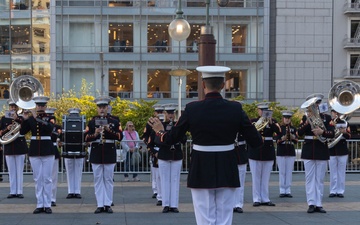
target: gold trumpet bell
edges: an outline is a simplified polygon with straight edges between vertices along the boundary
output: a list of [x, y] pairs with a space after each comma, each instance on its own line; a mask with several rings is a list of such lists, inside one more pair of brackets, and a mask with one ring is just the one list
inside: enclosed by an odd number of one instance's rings
[[14, 80], [13, 81], [10, 86], [10, 96], [14, 103], [21, 108], [26, 109], [30, 109], [35, 108], [36, 104], [35, 103], [32, 99], [34, 98], [32, 97], [40, 96], [44, 95], [44, 91], [41, 83], [34, 77], [30, 75], [23, 75], [18, 77]]
[[356, 83], [352, 81], [342, 81], [338, 83], [337, 83], [333, 86], [329, 92], [329, 96], [328, 97], [329, 101], [329, 105], [336, 111], [339, 113], [344, 114], [350, 114], [356, 110], [360, 107], [360, 86]]

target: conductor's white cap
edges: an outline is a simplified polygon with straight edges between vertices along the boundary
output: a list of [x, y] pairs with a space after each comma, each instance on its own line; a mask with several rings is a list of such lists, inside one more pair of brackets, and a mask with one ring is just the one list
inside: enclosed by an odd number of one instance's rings
[[197, 67], [196, 70], [202, 73], [202, 78], [204, 79], [209, 78], [213, 78], [218, 77], [225, 78], [225, 73], [231, 70], [231, 68], [222, 66], [199, 66], [201, 67]]

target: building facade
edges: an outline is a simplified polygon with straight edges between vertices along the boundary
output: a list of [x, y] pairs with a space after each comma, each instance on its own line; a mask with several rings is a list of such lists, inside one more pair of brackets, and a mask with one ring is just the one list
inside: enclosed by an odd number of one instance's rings
[[[171, 39], [167, 29], [169, 24], [176, 16], [177, 0], [47, 0], [0, 0], [0, 94], [2, 99], [9, 97], [7, 91], [12, 80], [21, 75], [34, 75], [43, 85], [46, 93], [58, 95], [67, 90], [79, 90], [84, 79], [91, 87], [91, 93], [95, 96], [103, 93], [131, 100], [139, 99], [158, 100], [162, 103], [176, 102], [179, 96], [179, 86], [183, 105], [197, 98], [198, 81], [198, 43], [201, 26], [205, 25], [206, 13], [204, 0], [181, 0], [185, 19], [190, 23], [191, 33], [187, 40], [179, 42]], [[326, 96], [333, 83], [345, 79], [356, 80], [358, 75], [358, 62], [360, 46], [357, 41], [359, 20], [358, 0], [231, 0], [226, 7], [219, 7], [214, 0], [210, 0], [209, 18], [216, 41], [216, 65], [227, 66], [232, 69], [226, 76], [226, 86], [223, 92], [224, 98], [243, 96], [248, 102], [267, 100], [279, 102], [282, 106], [299, 107], [306, 97], [313, 93], [322, 93]], [[169, 75], [170, 70], [180, 68], [189, 69], [192, 73], [182, 80], [183, 86], [178, 85], [178, 79]]]

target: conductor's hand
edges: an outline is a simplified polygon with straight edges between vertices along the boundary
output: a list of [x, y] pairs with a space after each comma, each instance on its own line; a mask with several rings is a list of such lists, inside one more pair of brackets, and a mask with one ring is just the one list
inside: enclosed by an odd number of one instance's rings
[[322, 128], [317, 127], [313, 129], [312, 128], [312, 132], [316, 135], [322, 135], [324, 131], [325, 130], [320, 129]]
[[164, 127], [161, 121], [157, 118], [151, 117], [150, 119], [149, 117], [148, 123], [152, 128], [155, 132], [156, 133], [161, 130], [164, 130]]

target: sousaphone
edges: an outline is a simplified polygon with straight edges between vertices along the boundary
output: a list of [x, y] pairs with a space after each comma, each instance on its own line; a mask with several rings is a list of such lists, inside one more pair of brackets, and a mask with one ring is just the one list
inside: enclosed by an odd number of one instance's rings
[[[328, 98], [329, 100], [329, 104], [332, 108], [332, 109], [341, 114], [340, 119], [347, 125], [346, 118], [349, 118], [352, 113], [357, 110], [360, 106], [360, 86], [356, 83], [352, 81], [347, 80], [343, 81], [337, 83], [330, 89]], [[343, 134], [335, 127], [335, 137], [328, 140], [328, 147], [330, 148], [336, 145], [341, 138]]]
[[[23, 109], [31, 109], [35, 108], [36, 104], [33, 100], [33, 97], [44, 95], [44, 91], [41, 83], [37, 79], [32, 76], [28, 75], [23, 75], [18, 77], [11, 83], [10, 88], [10, 97], [17, 106]], [[11, 125], [11, 129], [8, 132], [1, 136], [0, 140], [0, 144], [8, 144], [15, 140], [19, 136], [20, 132], [21, 124], [14, 121]]]

